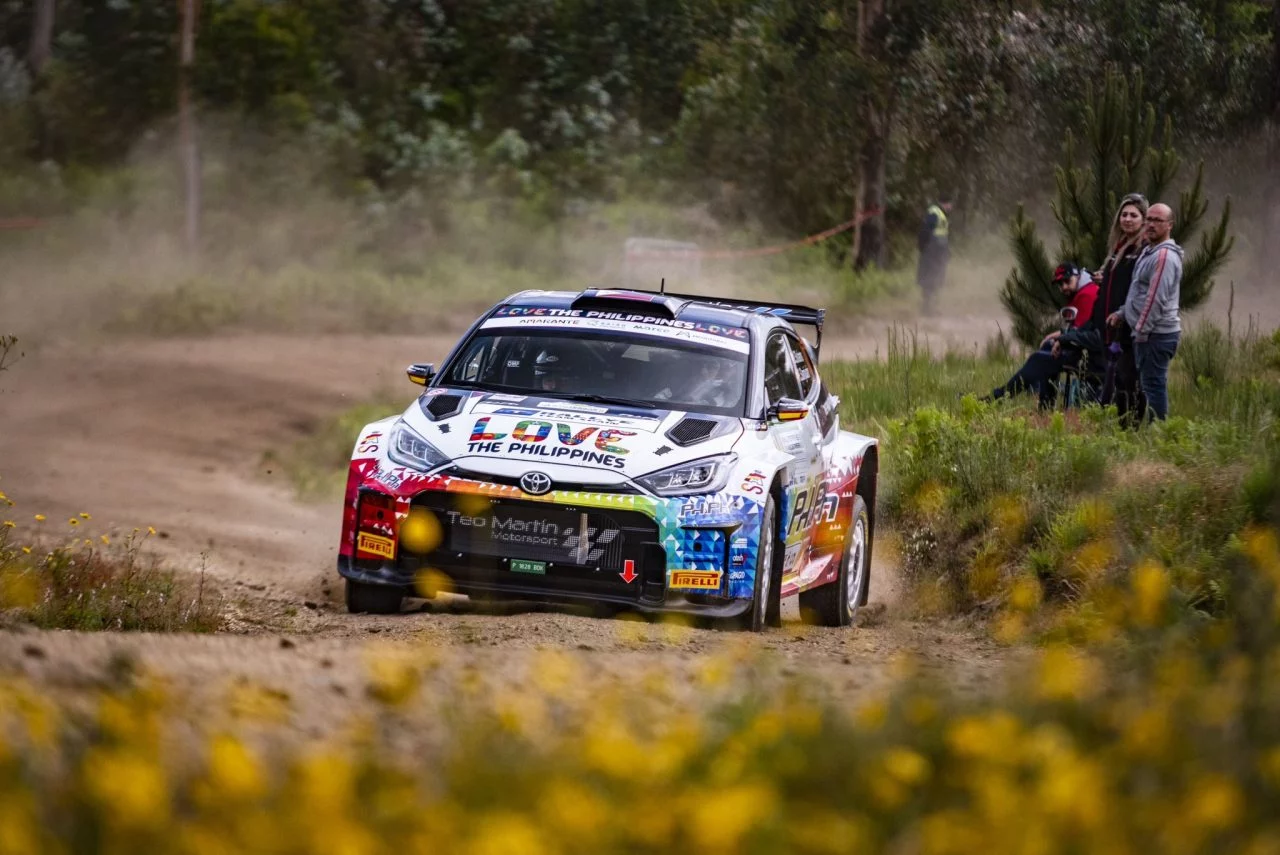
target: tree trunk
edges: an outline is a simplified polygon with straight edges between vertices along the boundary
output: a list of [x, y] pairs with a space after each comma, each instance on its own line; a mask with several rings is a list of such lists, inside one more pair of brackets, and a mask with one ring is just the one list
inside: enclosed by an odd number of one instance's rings
[[185, 240], [188, 252], [195, 254], [199, 244], [201, 200], [201, 190], [197, 128], [194, 117], [191, 90], [191, 80], [194, 68], [196, 27], [198, 11], [198, 0], [179, 0], [180, 6], [179, 105], [179, 142], [184, 181], [185, 209]]
[[862, 154], [860, 186], [863, 194], [858, 201], [855, 216], [866, 216], [857, 229], [859, 233], [854, 258], [854, 269], [862, 270], [871, 265], [885, 267], [885, 218], [884, 209], [886, 194], [886, 155], [890, 108], [885, 108], [872, 112], [868, 126], [868, 137]]
[[[1269, 172], [1264, 240], [1260, 243], [1267, 248], [1263, 269], [1263, 276], [1280, 285], [1280, 249], [1280, 177], [1279, 170], [1272, 168]], [[1268, 129], [1268, 162], [1272, 164], [1280, 163], [1280, 0], [1273, 0], [1273, 59], [1271, 101], [1271, 115]]]
[[1271, 103], [1273, 120], [1280, 121], [1280, 0], [1273, 0], [1273, 59], [1272, 82], [1272, 96]]
[[31, 38], [27, 58], [27, 62], [33, 78], [39, 78], [51, 55], [52, 42], [55, 22], [56, 0], [34, 0], [33, 7]]
[[[854, 227], [851, 251], [851, 263], [854, 270], [862, 270], [872, 264], [883, 267], [885, 262], [885, 219], [884, 214], [887, 143], [893, 102], [889, 93], [871, 88], [863, 96], [862, 112], [866, 136], [857, 158], [853, 217], [865, 217]], [[859, 54], [872, 61], [868, 65], [881, 65], [885, 62], [881, 42], [886, 0], [862, 0], [858, 5], [857, 46]], [[881, 87], [891, 87], [891, 78], [885, 75], [880, 82]]]

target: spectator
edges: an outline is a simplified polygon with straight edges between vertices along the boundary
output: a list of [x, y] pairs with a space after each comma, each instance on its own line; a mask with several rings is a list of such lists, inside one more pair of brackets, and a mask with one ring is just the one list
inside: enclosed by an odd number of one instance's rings
[[944, 286], [949, 258], [949, 222], [948, 217], [952, 204], [949, 195], [942, 195], [937, 202], [929, 206], [923, 219], [918, 237], [919, 259], [917, 275], [917, 282], [922, 292], [922, 313], [931, 316], [936, 311], [936, 294]]
[[1109, 316], [1108, 322], [1117, 328], [1122, 320], [1132, 331], [1135, 359], [1140, 385], [1147, 401], [1147, 408], [1152, 418], [1165, 420], [1168, 413], [1168, 368], [1179, 344], [1181, 329], [1179, 309], [1183, 250], [1171, 237], [1173, 211], [1167, 204], [1158, 203], [1150, 206], [1145, 219], [1146, 246], [1136, 261], [1130, 288], [1123, 309]]
[[1107, 317], [1121, 308], [1127, 298], [1135, 262], [1143, 247], [1143, 226], [1148, 204], [1145, 196], [1132, 192], [1123, 198], [1113, 220], [1108, 245], [1112, 248], [1095, 277], [1099, 283], [1099, 291], [1089, 323], [1063, 334], [1060, 345], [1084, 351], [1084, 361], [1090, 374], [1102, 374], [1099, 402], [1105, 406], [1115, 404], [1122, 421], [1125, 425], [1137, 425], [1145, 409], [1145, 398], [1139, 389], [1131, 334], [1126, 325], [1118, 329], [1107, 324]]
[[[1057, 342], [1063, 331], [1054, 331], [1045, 336], [1039, 349], [1030, 355], [1022, 367], [1002, 386], [996, 388], [981, 400], [992, 401], [1028, 390], [1038, 394], [1040, 408], [1053, 407], [1057, 389], [1055, 381], [1064, 369], [1079, 364], [1081, 354], [1079, 350], [1062, 349]], [[1053, 282], [1059, 286], [1070, 307], [1075, 310], [1070, 328], [1077, 329], [1089, 322], [1098, 293], [1098, 284], [1091, 281], [1081, 285], [1082, 278], [1089, 275], [1070, 261], [1058, 265], [1053, 276]]]

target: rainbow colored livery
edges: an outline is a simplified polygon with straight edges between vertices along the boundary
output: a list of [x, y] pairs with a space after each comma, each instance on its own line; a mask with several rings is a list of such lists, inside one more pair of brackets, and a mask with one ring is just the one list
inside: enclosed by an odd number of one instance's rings
[[350, 612], [396, 613], [418, 580], [447, 578], [452, 589], [464, 594], [604, 605], [650, 612], [680, 612], [735, 621], [756, 631], [778, 623], [782, 597], [799, 596], [802, 613], [828, 625], [849, 625], [868, 597], [878, 462], [877, 440], [839, 429], [838, 403], [818, 376], [818, 350], [798, 334], [796, 325], [814, 327], [820, 344], [823, 309], [629, 290], [589, 290], [581, 292], [524, 291], [501, 302], [475, 322], [438, 371], [423, 363], [408, 367], [409, 378], [427, 388], [403, 414], [367, 425], [358, 437], [350, 466], [338, 564]]

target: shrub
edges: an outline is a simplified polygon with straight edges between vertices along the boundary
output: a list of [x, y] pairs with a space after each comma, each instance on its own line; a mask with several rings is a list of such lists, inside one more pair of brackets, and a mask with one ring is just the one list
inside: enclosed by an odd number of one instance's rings
[[[154, 531], [135, 532], [115, 543], [108, 534], [82, 538], [83, 524], [78, 516], [67, 521], [73, 534], [66, 544], [49, 548], [41, 545], [49, 535], [32, 532], [25, 546], [19, 539], [18, 526], [11, 519], [0, 523], [0, 614], [47, 629], [211, 632], [223, 627], [220, 599], [210, 585], [206, 586], [203, 569], [194, 581], [163, 567], [157, 559], [142, 553], [141, 546]], [[13, 505], [0, 493], [0, 504]], [[36, 515], [37, 523], [45, 523], [43, 515]]]

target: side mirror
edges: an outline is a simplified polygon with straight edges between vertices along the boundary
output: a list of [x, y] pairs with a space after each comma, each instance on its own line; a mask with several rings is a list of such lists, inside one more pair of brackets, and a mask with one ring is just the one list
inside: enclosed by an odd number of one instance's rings
[[788, 422], [802, 420], [809, 414], [810, 410], [807, 404], [802, 401], [790, 398], [782, 398], [768, 409], [766, 414], [769, 421]]
[[407, 375], [410, 381], [418, 385], [425, 386], [429, 384], [436, 374], [434, 364], [426, 363], [415, 363], [408, 366], [406, 370]]

